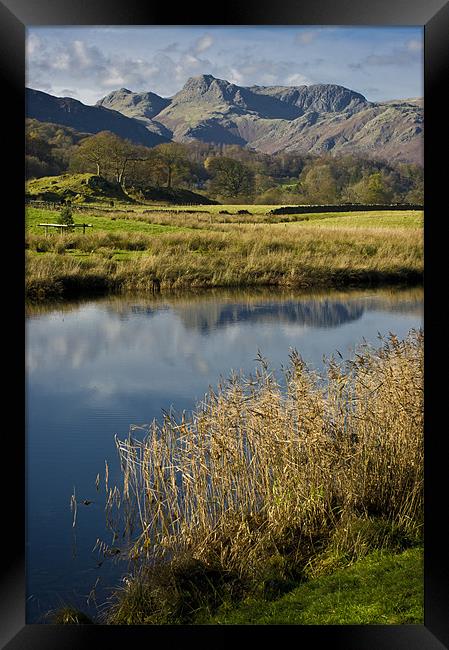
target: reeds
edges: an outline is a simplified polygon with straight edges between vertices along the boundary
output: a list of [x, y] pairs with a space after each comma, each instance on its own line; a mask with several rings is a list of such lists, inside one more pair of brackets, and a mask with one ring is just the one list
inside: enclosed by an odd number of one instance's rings
[[129, 556], [151, 566], [188, 556], [209, 566], [247, 578], [264, 574], [268, 562], [288, 563], [289, 567], [306, 574], [316, 572], [318, 555], [325, 565], [336, 551], [359, 556], [366, 544], [367, 523], [380, 522], [373, 534], [377, 545], [392, 532], [411, 538], [420, 536], [423, 514], [423, 332], [412, 330], [402, 342], [392, 334], [376, 349], [363, 344], [352, 360], [344, 362], [328, 359], [322, 376], [309, 369], [296, 351], [291, 352], [289, 365], [278, 378], [261, 357], [254, 377], [234, 376], [209, 393], [189, 417], [166, 413], [162, 423], [153, 422], [143, 440], [131, 435], [125, 440], [116, 440], [123, 474], [123, 486], [114, 499], [122, 518], [113, 525], [133, 532]]

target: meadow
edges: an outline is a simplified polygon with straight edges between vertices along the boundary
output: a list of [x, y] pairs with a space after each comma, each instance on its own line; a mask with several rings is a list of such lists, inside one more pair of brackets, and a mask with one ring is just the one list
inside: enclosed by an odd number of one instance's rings
[[[75, 294], [151, 290], [153, 279], [159, 278], [162, 290], [222, 287], [266, 286], [300, 288], [410, 282], [420, 282], [423, 270], [423, 213], [418, 211], [396, 212], [392, 211], [287, 215], [269, 215], [267, 206], [219, 206], [168, 210], [135, 206], [120, 211], [113, 209], [100, 211], [93, 206], [86, 212], [74, 212], [75, 223], [93, 223], [84, 235], [78, 231], [61, 234], [52, 231], [47, 237], [38, 223], [56, 223], [57, 211], [32, 207], [26, 209], [26, 291], [28, 298], [36, 300], [70, 296]], [[246, 209], [250, 214], [237, 214]]]

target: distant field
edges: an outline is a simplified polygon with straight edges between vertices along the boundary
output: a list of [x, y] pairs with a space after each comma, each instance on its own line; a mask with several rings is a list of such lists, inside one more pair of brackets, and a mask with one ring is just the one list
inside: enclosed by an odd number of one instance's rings
[[139, 204], [137, 203], [128, 203], [115, 199], [113, 208], [102, 202], [93, 202], [88, 205], [82, 204], [78, 207], [86, 207], [94, 209], [97, 207], [103, 210], [113, 211], [117, 209], [125, 210], [131, 212], [135, 211], [152, 210], [173, 212], [174, 211], [199, 212], [208, 212], [212, 214], [217, 214], [221, 211], [226, 211], [232, 214], [236, 214], [240, 210], [246, 210], [252, 214], [265, 214], [274, 208], [284, 207], [284, 205], [260, 205], [244, 204], [240, 205], [230, 204], [208, 205], [204, 204], [198, 205], [185, 205], [167, 204], [162, 202], [146, 203]]
[[[118, 218], [111, 219], [111, 216], [98, 216], [88, 213], [73, 212], [74, 223], [91, 223], [96, 231], [98, 230], [112, 232], [139, 232], [153, 234], [178, 231], [184, 229], [174, 225], [163, 225], [132, 220], [125, 220]], [[57, 223], [58, 215], [58, 211], [28, 207], [26, 210], [26, 227], [29, 232], [43, 235], [44, 229], [38, 226], [39, 223]]]
[[393, 227], [398, 228], [418, 228], [423, 226], [424, 222], [424, 213], [421, 211], [388, 211], [370, 212], [343, 213], [327, 213], [308, 215], [310, 221], [303, 221], [297, 222], [297, 225], [313, 225], [319, 227], [347, 227], [366, 228], [374, 227], [389, 228]]
[[[206, 210], [212, 214], [217, 214], [223, 211], [227, 211], [232, 214], [236, 214], [240, 210], [246, 210], [252, 214], [265, 214], [274, 208], [284, 206], [278, 205], [252, 205], [244, 204], [240, 205], [228, 204], [220, 205], [209, 205], [187, 206], [175, 206], [176, 210], [190, 211], [194, 212], [204, 210]], [[148, 208], [151, 206], [145, 206]], [[167, 209], [171, 209], [168, 206]]]
[[[341, 213], [337, 212], [283, 215], [270, 215], [269, 210], [274, 206], [201, 206], [168, 208], [137, 205], [132, 208], [110, 208], [105, 210], [103, 206], [92, 206], [88, 211], [74, 211], [74, 221], [79, 223], [95, 218], [95, 224], [100, 228], [108, 230], [125, 228], [130, 231], [147, 232], [149, 224], [157, 224], [174, 227], [202, 227], [207, 229], [212, 225], [220, 223], [265, 223], [269, 224], [282, 223], [331, 227], [346, 227], [369, 228], [373, 227], [386, 228], [422, 228], [424, 221], [424, 212], [415, 210], [405, 211], [364, 211], [349, 213]], [[53, 222], [57, 220], [58, 211], [27, 206], [27, 227], [34, 229], [40, 221]], [[145, 222], [147, 227], [137, 226], [134, 222]], [[247, 210], [250, 214], [238, 214], [238, 210]], [[230, 214], [219, 214], [225, 210]]]

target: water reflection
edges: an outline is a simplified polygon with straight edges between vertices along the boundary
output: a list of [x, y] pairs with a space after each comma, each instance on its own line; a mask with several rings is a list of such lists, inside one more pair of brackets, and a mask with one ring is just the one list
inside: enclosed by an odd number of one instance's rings
[[[118, 472], [113, 435], [126, 436], [131, 424], [144, 424], [161, 417], [162, 409], [189, 410], [221, 376], [228, 376], [232, 369], [252, 373], [259, 348], [275, 369], [288, 362], [289, 348], [296, 348], [311, 366], [319, 367], [323, 356], [339, 350], [346, 358], [363, 338], [375, 343], [379, 332], [386, 335], [390, 330], [403, 338], [412, 327], [422, 326], [423, 291], [419, 289], [297, 294], [293, 292], [211, 292], [202, 296], [110, 297], [106, 299], [27, 308], [26, 360], [27, 364], [28, 550], [27, 554], [28, 596], [27, 623], [36, 622], [44, 611], [66, 600], [94, 613], [86, 604], [86, 596], [101, 573], [103, 588], [108, 582], [114, 585], [122, 569], [106, 562], [99, 568], [91, 553], [97, 537], [101, 537], [104, 518], [100, 496], [95, 491], [95, 476], [104, 469], [105, 458], [110, 463], [111, 483]], [[80, 499], [93, 499], [93, 504], [79, 510], [77, 522], [77, 554], [73, 559], [70, 497], [75, 486]]]
[[[165, 349], [164, 357], [167, 362], [179, 348], [179, 339], [190, 330], [207, 337], [219, 330], [225, 330], [231, 327], [245, 325], [280, 326], [287, 325], [301, 328], [322, 329], [337, 328], [345, 324], [360, 320], [364, 315], [374, 311], [388, 313], [407, 314], [422, 318], [422, 289], [409, 289], [404, 291], [371, 293], [349, 292], [334, 294], [307, 294], [294, 297], [290, 294], [283, 296], [266, 296], [264, 300], [257, 294], [237, 298], [227, 294], [190, 300], [178, 299], [113, 298], [97, 302], [65, 304], [56, 307], [29, 307], [28, 317], [37, 321], [33, 333], [36, 344], [28, 350], [27, 362], [29, 371], [59, 362], [75, 369], [107, 353], [116, 355], [125, 350], [150, 351], [157, 342], [159, 350]], [[151, 327], [147, 327], [149, 318], [154, 320]], [[48, 327], [56, 330], [49, 336]], [[76, 317], [70, 318], [72, 312], [76, 312]], [[54, 327], [55, 322], [61, 323]]]

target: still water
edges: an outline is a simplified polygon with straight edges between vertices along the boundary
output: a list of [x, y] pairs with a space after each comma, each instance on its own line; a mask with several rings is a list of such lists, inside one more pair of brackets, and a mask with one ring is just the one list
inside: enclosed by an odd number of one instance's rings
[[[361, 341], [377, 344], [379, 334], [404, 337], [411, 328], [423, 327], [423, 295], [422, 288], [300, 294], [294, 293], [215, 292], [193, 297], [121, 297], [28, 308], [26, 332], [27, 490], [27, 623], [46, 622], [45, 612], [69, 603], [94, 616], [112, 587], [118, 584], [127, 567], [122, 561], [101, 558], [93, 549], [98, 537], [111, 545], [111, 534], [105, 529], [104, 504], [105, 459], [109, 465], [109, 485], [120, 480], [114, 435], [125, 438], [131, 425], [146, 425], [172, 407], [177, 411], [192, 409], [208, 390], [233, 370], [251, 373], [256, 367], [255, 359], [259, 350], [275, 370], [288, 363], [289, 348], [296, 348], [309, 365], [320, 370], [323, 356], [339, 352], [348, 359]], [[78, 505], [76, 527], [72, 527], [71, 496], [75, 492]], [[97, 492], [95, 481], [98, 473], [102, 484]], [[86, 506], [80, 503], [86, 499], [93, 502]]]

